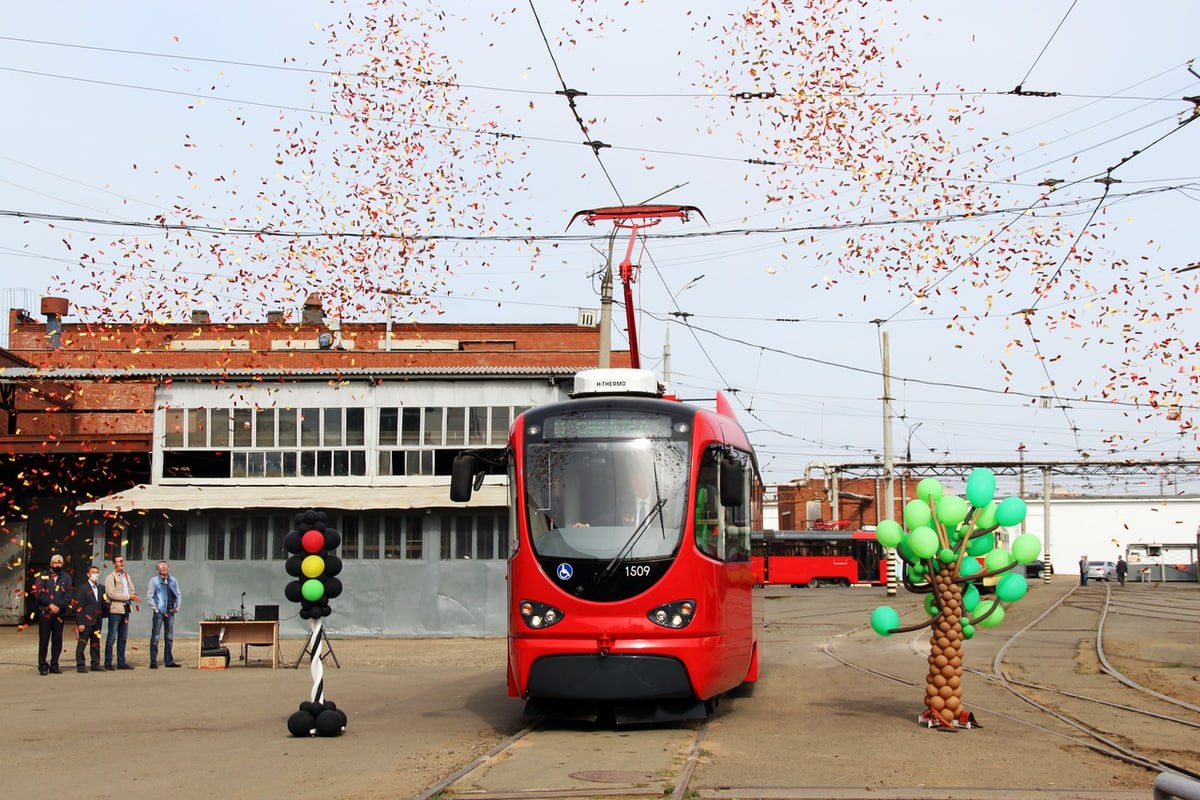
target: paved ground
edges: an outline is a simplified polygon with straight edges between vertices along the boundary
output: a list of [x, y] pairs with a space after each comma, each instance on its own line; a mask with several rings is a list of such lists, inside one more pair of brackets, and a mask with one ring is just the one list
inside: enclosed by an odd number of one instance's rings
[[[3, 792], [7, 797], [41, 797], [53, 786], [56, 793], [106, 798], [306, 797], [369, 798], [411, 797], [523, 726], [522, 703], [505, 697], [504, 642], [500, 639], [348, 639], [333, 642], [343, 668], [327, 663], [326, 694], [350, 714], [347, 735], [333, 739], [296, 739], [287, 735], [285, 719], [309, 694], [312, 683], [307, 663], [299, 670], [237, 666], [225, 671], [147, 669], [146, 641], [131, 641], [132, 672], [74, 673], [72, 651], [63, 662], [67, 674], [39, 677], [35, 668], [36, 630], [0, 629], [0, 672], [6, 689], [5, 716], [13, 733]], [[1154, 776], [1075, 747], [1042, 739], [1003, 717], [980, 714], [989, 723], [983, 730], [956, 734], [932, 733], [914, 725], [922, 690], [876, 679], [838, 665], [820, 651], [829, 638], [864, 624], [871, 608], [888, 601], [878, 589], [779, 590], [763, 596], [765, 615], [763, 678], [753, 695], [725, 702], [711, 732], [694, 785], [948, 786], [1009, 787], [1089, 786], [1148, 790]], [[1112, 643], [1168, 663], [1185, 688], [1200, 670], [1200, 642], [1195, 621], [1183, 634], [1165, 643], [1160, 628], [1142, 621]], [[991, 653], [1013, 632], [1069, 589], [1072, 581], [1062, 577], [1049, 587], [1036, 586], [1001, 628], [971, 640], [968, 665], [990, 667]], [[897, 641], [872, 641], [857, 634], [837, 639], [837, 646], [921, 681], [925, 664]], [[966, 702], [1010, 712], [1022, 704], [978, 682], [971, 682]], [[931, 771], [922, 765], [933, 747], [948, 748], [945, 770]], [[179, 640], [180, 659], [194, 665], [194, 640]], [[288, 640], [284, 646], [285, 662], [293, 662], [303, 642]], [[1072, 659], [1057, 666], [1064, 677], [1080, 669]], [[903, 592], [895, 606], [915, 605]], [[1155, 647], [1136, 647], [1139, 635]]]

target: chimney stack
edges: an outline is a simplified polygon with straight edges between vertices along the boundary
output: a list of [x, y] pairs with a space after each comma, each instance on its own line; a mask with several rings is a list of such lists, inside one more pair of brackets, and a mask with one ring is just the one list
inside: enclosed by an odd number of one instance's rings
[[282, 324], [285, 320], [285, 315], [283, 310], [272, 310], [267, 312], [267, 322], [270, 324]]
[[191, 322], [194, 324], [207, 324], [211, 323], [210, 313], [208, 310], [198, 309], [191, 312]]
[[317, 324], [319, 325], [324, 323], [324, 312], [320, 295], [314, 292], [308, 296], [302, 309], [301, 324]]
[[51, 349], [59, 349], [61, 345], [62, 319], [69, 311], [69, 302], [66, 298], [56, 297], [42, 297], [41, 302], [41, 312], [46, 318], [47, 337]]

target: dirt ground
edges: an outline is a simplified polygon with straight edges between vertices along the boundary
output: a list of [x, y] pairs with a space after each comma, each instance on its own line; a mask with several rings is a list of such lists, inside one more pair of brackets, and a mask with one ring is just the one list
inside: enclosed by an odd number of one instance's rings
[[[98, 798], [316, 797], [399, 798], [412, 797], [524, 726], [521, 703], [505, 694], [505, 645], [502, 639], [335, 639], [341, 669], [326, 660], [325, 694], [347, 712], [350, 724], [342, 738], [294, 739], [287, 734], [286, 719], [313, 687], [307, 661], [299, 670], [236, 665], [225, 671], [147, 669], [147, 641], [130, 641], [131, 672], [75, 673], [72, 644], [62, 662], [65, 675], [39, 676], [35, 667], [36, 629], [1, 628], [0, 671], [6, 689], [5, 716], [14, 735], [3, 794], [12, 797], [42, 796], [49, 786]], [[1096, 787], [1118, 792], [1109, 796], [1149, 796], [1154, 774], [1104, 758], [1069, 742], [1040, 735], [1015, 720], [1029, 708], [982, 679], [970, 682], [966, 701], [982, 708], [983, 730], [946, 734], [916, 726], [923, 686], [904, 686], [843, 667], [820, 650], [827, 641], [846, 657], [872, 660], [878, 668], [923, 680], [924, 662], [897, 636], [884, 641], [861, 631], [874, 605], [915, 606], [909, 595], [886, 599], [881, 589], [782, 590], [764, 595], [763, 676], [752, 695], [726, 700], [710, 730], [693, 787], [748, 786], [910, 787], [919, 798], [922, 786], [1012, 788]], [[1114, 652], [1136, 654], [1136, 668], [1162, 691], [1195, 691], [1189, 702], [1200, 702], [1200, 615], [1194, 611], [1200, 588], [1171, 587], [1193, 605], [1182, 635], [1164, 637], [1163, 630], [1180, 629], [1179, 619], [1116, 626], [1105, 637]], [[1072, 587], [1065, 576], [1049, 586], [1036, 586], [1000, 628], [971, 640], [967, 665], [989, 670], [994, 649]], [[1065, 682], [1080, 674], [1076, 660], [1065, 657], [1050, 669]], [[195, 640], [178, 639], [177, 656], [193, 668]], [[298, 640], [284, 640], [283, 663], [292, 664], [304, 644]], [[934, 752], [943, 752], [947, 769], [931, 770], [925, 763]], [[1079, 638], [1070, 625], [1053, 635]]]

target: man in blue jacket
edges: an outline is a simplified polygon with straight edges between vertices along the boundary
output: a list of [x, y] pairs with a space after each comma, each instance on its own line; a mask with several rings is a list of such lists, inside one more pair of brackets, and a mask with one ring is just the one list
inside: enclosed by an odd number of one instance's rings
[[59, 659], [62, 649], [63, 613], [68, 609], [72, 596], [73, 580], [64, 568], [64, 558], [60, 553], [51, 556], [49, 569], [39, 573], [34, 585], [34, 595], [37, 606], [39, 633], [38, 668], [41, 675], [60, 674]]
[[159, 561], [157, 565], [157, 574], [151, 578], [146, 595], [149, 600], [153, 612], [152, 629], [149, 647], [150, 651], [150, 669], [156, 669], [160, 628], [163, 634], [164, 667], [173, 668], [180, 666], [172, 656], [174, 619], [180, 607], [181, 595], [176, 579], [169, 574], [169, 564], [165, 561]]

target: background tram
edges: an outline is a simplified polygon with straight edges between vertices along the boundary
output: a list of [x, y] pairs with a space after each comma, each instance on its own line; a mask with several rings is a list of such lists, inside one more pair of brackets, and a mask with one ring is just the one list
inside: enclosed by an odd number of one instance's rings
[[[751, 527], [761, 520], [761, 482], [752, 448], [723, 396], [717, 395], [717, 413], [662, 398], [656, 377], [646, 370], [598, 369], [578, 374], [572, 400], [531, 409], [513, 421], [508, 452], [512, 549], [508, 581], [508, 694], [526, 699], [536, 712], [582, 719], [612, 713], [617, 722], [701, 717], [712, 712], [719, 695], [758, 677], [757, 630], [750, 559]], [[468, 500], [477, 468], [468, 454], [455, 463], [451, 499]]]
[[871, 531], [754, 531], [752, 537], [752, 561], [756, 583], [760, 585], [783, 585], [816, 587], [824, 584], [847, 586], [854, 584], [883, 585], [887, 580], [887, 564], [884, 550]]

